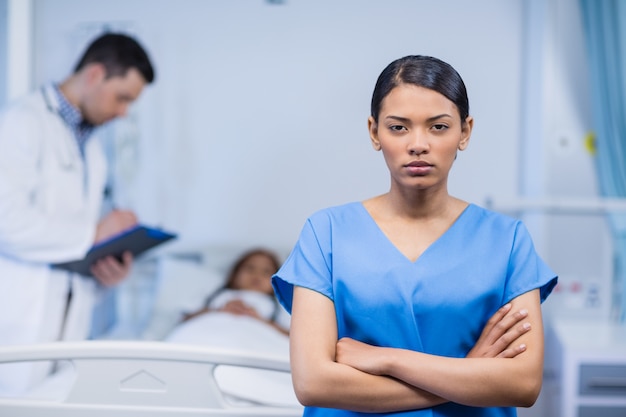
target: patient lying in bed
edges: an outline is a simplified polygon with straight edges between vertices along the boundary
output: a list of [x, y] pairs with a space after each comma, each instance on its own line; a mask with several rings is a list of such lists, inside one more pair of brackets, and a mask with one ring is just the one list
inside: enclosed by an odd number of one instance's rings
[[[281, 267], [277, 257], [273, 252], [263, 249], [254, 249], [243, 254], [234, 263], [223, 286], [208, 297], [201, 308], [185, 315], [183, 322], [170, 333], [166, 340], [197, 344], [210, 343], [222, 343], [216, 339], [228, 339], [241, 340], [242, 337], [248, 338], [247, 333], [238, 327], [243, 325], [243, 329], [266, 334], [272, 339], [287, 339], [278, 337], [275, 333], [286, 336], [289, 328], [290, 317], [277, 303], [271, 283], [271, 276]], [[212, 334], [216, 329], [220, 335]], [[234, 343], [226, 342], [230, 347]], [[204, 330], [211, 330], [210, 334]]]
[[[208, 297], [203, 306], [196, 311], [186, 315], [183, 321], [170, 332], [165, 341], [175, 343], [209, 346], [231, 350], [251, 351], [289, 359], [289, 346], [288, 333], [290, 316], [276, 301], [270, 279], [280, 266], [278, 259], [271, 251], [256, 249], [244, 253], [233, 265], [224, 286]], [[247, 401], [269, 403], [277, 405], [298, 405], [292, 386], [290, 375], [279, 372], [220, 366], [216, 372], [220, 387], [234, 398], [243, 398]]]

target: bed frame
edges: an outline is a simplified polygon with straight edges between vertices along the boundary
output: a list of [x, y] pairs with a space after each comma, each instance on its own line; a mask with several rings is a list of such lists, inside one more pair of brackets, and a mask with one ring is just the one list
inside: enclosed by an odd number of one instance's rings
[[289, 372], [289, 363], [283, 358], [252, 354], [248, 352], [228, 351], [196, 346], [180, 345], [162, 342], [132, 341], [83, 341], [55, 343], [27, 346], [0, 346], [0, 363], [48, 360], [69, 360], [73, 365], [75, 378], [64, 398], [49, 400], [27, 398], [0, 398], [0, 415], [15, 417], [99, 417], [188, 416], [241, 417], [302, 416], [302, 407], [282, 407], [258, 404], [234, 405], [226, 399], [215, 378], [214, 371], [218, 365], [226, 365]]

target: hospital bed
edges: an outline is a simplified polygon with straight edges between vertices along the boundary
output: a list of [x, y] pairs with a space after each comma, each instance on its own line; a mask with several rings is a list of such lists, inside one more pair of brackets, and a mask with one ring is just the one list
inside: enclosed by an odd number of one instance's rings
[[[189, 340], [189, 327], [181, 328], [177, 338], [167, 338], [185, 313], [198, 308], [206, 297], [221, 285], [231, 263], [246, 248], [217, 246], [186, 251], [137, 262], [132, 276], [122, 286], [118, 315], [124, 319], [115, 333], [105, 340], [56, 343], [15, 347], [0, 346], [0, 364], [24, 361], [56, 361], [59, 371], [21, 398], [0, 398], [0, 416], [22, 417], [56, 416], [197, 416], [300, 416], [304, 410], [295, 397], [289, 371], [287, 338], [272, 334], [268, 329], [246, 327], [246, 338], [229, 342], [224, 328], [199, 331], [200, 340]], [[216, 335], [217, 344], [206, 343], [210, 334]]]
[[[284, 385], [285, 378], [274, 384], [261, 383], [261, 391], [249, 398], [244, 394], [251, 384], [259, 388], [259, 380], [266, 381], [267, 375], [274, 374], [289, 379], [289, 364], [283, 357], [160, 342], [140, 341], [83, 341], [0, 348], [0, 364], [21, 361], [45, 360], [60, 361], [62, 365], [57, 373], [27, 395], [19, 398], [0, 398], [0, 416], [22, 417], [57, 416], [87, 416], [91, 417], [108, 416], [122, 417], [161, 416], [227, 416], [231, 417], [264, 416], [300, 416], [303, 409], [288, 396], [294, 392], [275, 388]], [[266, 375], [258, 376], [248, 373], [253, 369]]]

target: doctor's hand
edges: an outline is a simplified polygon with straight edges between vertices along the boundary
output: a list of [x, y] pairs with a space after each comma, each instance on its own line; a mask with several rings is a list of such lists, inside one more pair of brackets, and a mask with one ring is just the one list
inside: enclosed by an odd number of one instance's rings
[[119, 283], [128, 276], [133, 262], [133, 255], [129, 252], [125, 252], [122, 256], [121, 262], [113, 256], [109, 256], [101, 259], [94, 263], [91, 268], [92, 273], [99, 283], [106, 287], [111, 287]]
[[94, 243], [97, 243], [134, 226], [138, 223], [137, 217], [132, 211], [126, 210], [117, 210], [117, 209], [110, 212], [100, 220], [96, 228]]

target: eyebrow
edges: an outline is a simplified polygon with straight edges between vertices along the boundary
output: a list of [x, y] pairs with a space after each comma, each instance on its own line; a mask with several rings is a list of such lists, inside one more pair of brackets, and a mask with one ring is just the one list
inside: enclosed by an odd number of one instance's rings
[[386, 116], [385, 119], [391, 119], [396, 120], [402, 122], [408, 122], [409, 120], [410, 119], [398, 116], [388, 115], [390, 116]]
[[[439, 119], [446, 118], [452, 118], [452, 116], [446, 113], [443, 113], [429, 118], [425, 121], [429, 122], [433, 122]], [[391, 119], [406, 123], [410, 122], [410, 119], [408, 118], [403, 117], [399, 116], [390, 115], [385, 117], [385, 119]]]

